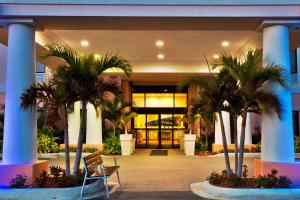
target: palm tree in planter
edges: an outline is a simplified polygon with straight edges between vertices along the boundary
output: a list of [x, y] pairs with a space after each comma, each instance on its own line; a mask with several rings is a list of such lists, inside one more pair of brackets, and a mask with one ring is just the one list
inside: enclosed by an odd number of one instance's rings
[[218, 113], [221, 126], [222, 138], [223, 147], [224, 151], [225, 162], [227, 174], [230, 175], [232, 174], [231, 169], [229, 157], [225, 130], [224, 125], [223, 117], [222, 115], [222, 111], [228, 111], [227, 105], [223, 102], [226, 102], [227, 98], [230, 93], [230, 85], [224, 80], [222, 76], [221, 76], [216, 75], [209, 79], [203, 78], [192, 78], [186, 79], [184, 83], [183, 82], [182, 87], [186, 87], [189, 84], [194, 84], [199, 85], [200, 89], [198, 96], [199, 97], [201, 102], [205, 103], [205, 109], [211, 113]]
[[47, 45], [46, 47], [48, 51], [45, 57], [55, 57], [59, 58], [63, 61], [64, 65], [68, 66], [66, 76], [64, 77], [71, 81], [75, 89], [73, 91], [79, 101], [81, 101], [82, 109], [80, 120], [80, 130], [77, 145], [76, 156], [72, 175], [77, 175], [80, 164], [82, 154], [83, 140], [86, 130], [87, 112], [86, 108], [88, 103], [94, 105], [96, 111], [102, 107], [109, 94], [109, 93], [118, 94], [121, 92], [120, 87], [120, 81], [109, 78], [103, 74], [104, 72], [110, 69], [119, 69], [129, 76], [132, 70], [132, 67], [127, 60], [117, 55], [112, 55], [108, 54], [98, 59], [92, 54], [81, 56], [69, 47], [67, 46], [54, 44], [52, 45]]
[[122, 155], [130, 155], [133, 151], [133, 139], [132, 134], [128, 134], [127, 126], [128, 126], [129, 121], [137, 115], [135, 112], [130, 112], [125, 109], [131, 106], [131, 102], [123, 101], [122, 100], [120, 95], [116, 95], [112, 100], [107, 100], [104, 105], [103, 108], [103, 114], [105, 118], [106, 119], [110, 121], [112, 126], [114, 136], [116, 136], [116, 130], [120, 125], [123, 126], [125, 134], [121, 134], [120, 137], [122, 153]]
[[220, 65], [229, 71], [236, 80], [238, 88], [237, 87], [236, 94], [242, 99], [241, 106], [239, 113], [241, 114], [242, 120], [242, 127], [240, 141], [240, 150], [237, 174], [240, 178], [242, 175], [242, 170], [244, 155], [245, 133], [247, 114], [249, 112], [255, 112], [259, 113], [263, 110], [266, 112], [271, 112], [275, 111], [280, 118], [282, 111], [282, 106], [279, 97], [272, 91], [265, 89], [268, 84], [272, 83], [276, 83], [282, 86], [286, 86], [283, 75], [283, 71], [278, 65], [270, 64], [264, 67], [261, 66], [262, 60], [262, 55], [260, 50], [249, 50], [245, 56], [242, 63], [238, 65], [229, 63], [233, 61], [238, 59], [233, 57], [225, 54], [221, 56], [220, 61]]
[[[47, 110], [50, 110], [56, 114], [55, 116], [59, 117], [59, 120], [63, 120], [64, 130], [65, 159], [66, 169], [66, 175], [69, 176], [70, 174], [70, 168], [69, 145], [68, 122], [68, 113], [73, 111], [73, 105], [76, 100], [76, 96], [72, 95], [71, 91], [75, 88], [72, 88], [72, 84], [66, 79], [61, 79], [61, 77], [65, 75], [65, 66], [59, 66], [53, 74], [52, 79], [47, 83], [34, 84], [23, 93], [21, 98], [22, 102], [21, 103], [21, 107], [25, 109], [37, 105], [42, 102]], [[59, 114], [62, 113], [62, 115]]]

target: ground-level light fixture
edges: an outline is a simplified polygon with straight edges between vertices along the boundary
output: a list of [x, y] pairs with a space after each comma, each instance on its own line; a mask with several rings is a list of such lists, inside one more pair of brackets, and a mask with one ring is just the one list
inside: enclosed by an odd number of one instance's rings
[[229, 42], [227, 41], [223, 41], [222, 44], [223, 47], [228, 47], [229, 46]]
[[164, 57], [164, 54], [158, 54], [157, 57], [159, 59], [164, 59], [165, 55]]
[[81, 43], [82, 46], [88, 46], [89, 44], [90, 43], [86, 40], [82, 40]]
[[164, 42], [162, 40], [158, 40], [157, 42], [156, 40], [156, 46], [159, 47], [160, 47], [164, 46]]

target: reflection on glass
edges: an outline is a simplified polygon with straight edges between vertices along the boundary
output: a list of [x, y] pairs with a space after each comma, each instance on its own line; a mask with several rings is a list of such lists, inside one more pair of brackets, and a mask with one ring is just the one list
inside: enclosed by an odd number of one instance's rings
[[136, 107], [145, 107], [144, 102], [145, 104], [144, 97], [144, 93], [134, 93], [132, 94], [132, 98], [133, 106]]
[[166, 148], [169, 147], [173, 146], [172, 145], [172, 130], [161, 130], [161, 145]]
[[146, 130], [137, 130], [136, 135], [136, 140], [137, 146], [144, 147], [146, 146]]
[[174, 146], [176, 146], [180, 145], [180, 136], [181, 138], [184, 134], [184, 130], [174, 130], [174, 144], [173, 142]]
[[183, 129], [185, 128], [184, 121], [184, 116], [186, 115], [182, 114], [175, 114], [174, 117], [174, 128], [179, 129]]
[[161, 117], [161, 128], [164, 129], [168, 129], [172, 128], [173, 124], [173, 119], [172, 114], [162, 114]]
[[134, 128], [146, 128], [146, 115], [144, 114], [138, 114], [138, 115], [134, 117]]
[[187, 95], [184, 93], [175, 93], [175, 107], [187, 107]]
[[148, 137], [148, 146], [151, 147], [157, 147], [159, 143], [159, 138], [158, 136], [159, 130], [149, 130], [147, 131]]
[[159, 115], [157, 114], [148, 114], [147, 117], [147, 128], [159, 128]]
[[174, 106], [173, 99], [173, 93], [147, 93], [146, 96], [146, 107], [172, 107]]

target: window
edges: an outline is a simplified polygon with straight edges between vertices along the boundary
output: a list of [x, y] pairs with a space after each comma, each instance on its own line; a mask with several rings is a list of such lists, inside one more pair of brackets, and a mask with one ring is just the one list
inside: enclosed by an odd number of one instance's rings
[[42, 64], [37, 62], [36, 65], [36, 82], [39, 83], [45, 82], [45, 65]]
[[293, 111], [293, 125], [294, 135], [300, 136], [298, 135], [300, 135], [299, 132], [299, 111]]
[[297, 72], [297, 49], [293, 51], [292, 50], [290, 57], [291, 55], [291, 73], [296, 74]]
[[135, 93], [131, 95], [133, 96], [132, 97], [133, 107], [145, 107], [145, 94], [143, 93]]
[[140, 108], [175, 108], [186, 108], [187, 106], [187, 94], [185, 93], [137, 93], [133, 93], [132, 96], [133, 107]]
[[172, 107], [174, 106], [173, 101], [173, 93], [147, 93], [146, 96], [146, 107]]

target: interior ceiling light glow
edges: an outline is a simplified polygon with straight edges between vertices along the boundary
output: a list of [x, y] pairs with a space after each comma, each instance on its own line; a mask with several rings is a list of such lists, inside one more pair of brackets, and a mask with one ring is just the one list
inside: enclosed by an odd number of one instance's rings
[[157, 57], [159, 59], [164, 59], [164, 54], [158, 54]]
[[81, 43], [82, 46], [88, 46], [89, 44], [90, 43], [86, 40], [82, 40]]
[[229, 42], [227, 41], [223, 41], [222, 44], [223, 47], [225, 47], [229, 46]]
[[218, 54], [214, 54], [216, 55], [213, 55], [214, 60], [215, 59], [219, 59], [220, 56]]
[[156, 40], [156, 45], [157, 47], [161, 47], [164, 46], [164, 42], [160, 40], [158, 40], [157, 42]]

